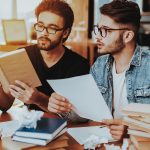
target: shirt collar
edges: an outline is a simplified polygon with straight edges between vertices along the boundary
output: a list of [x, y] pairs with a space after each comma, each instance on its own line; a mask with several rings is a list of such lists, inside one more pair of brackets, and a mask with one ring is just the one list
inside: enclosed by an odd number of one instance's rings
[[131, 65], [138, 66], [140, 66], [141, 63], [142, 51], [141, 47], [138, 45], [137, 45], [135, 50], [134, 53], [131, 63]]

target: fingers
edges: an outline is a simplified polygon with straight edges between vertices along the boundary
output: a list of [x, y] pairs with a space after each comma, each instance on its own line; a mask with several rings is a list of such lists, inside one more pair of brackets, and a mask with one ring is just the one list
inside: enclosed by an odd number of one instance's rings
[[110, 128], [110, 132], [112, 135], [112, 137], [118, 140], [121, 140], [123, 136], [126, 132], [125, 131], [126, 129], [124, 125], [112, 125], [108, 128]]
[[20, 81], [17, 80], [14, 82], [18, 84], [15, 85], [11, 85], [9, 86], [9, 90], [12, 96], [20, 100], [25, 103], [30, 104], [34, 103], [36, 101], [37, 95], [37, 91], [34, 89], [30, 87], [24, 83]]
[[16, 83], [22, 88], [28, 90], [31, 88], [26, 84], [18, 80], [15, 80], [15, 84]]
[[52, 97], [59, 100], [65, 101], [68, 100], [64, 97], [54, 92], [54, 93], [51, 94], [51, 98]]
[[10, 86], [10, 90], [14, 90], [19, 93], [22, 94], [24, 94], [24, 90], [19, 87], [14, 85], [10, 85], [9, 88]]
[[53, 93], [49, 99], [48, 110], [54, 113], [60, 113], [67, 112], [71, 111], [72, 106], [65, 97], [59, 95], [55, 93]]
[[118, 119], [105, 119], [107, 120], [103, 120], [102, 122], [107, 125], [108, 125], [110, 129], [110, 133], [111, 133], [113, 138], [119, 140], [121, 140], [123, 136], [125, 133], [125, 127], [126, 126], [122, 125], [122, 120]]
[[112, 130], [124, 130], [124, 126], [122, 125], [111, 125], [110, 128]]
[[124, 131], [120, 130], [110, 130], [110, 132], [112, 136], [114, 139], [121, 140], [124, 134]]
[[58, 113], [67, 112], [67, 109], [64, 107], [59, 106], [53, 103], [52, 102], [48, 108], [49, 110], [50, 111], [54, 113]]
[[118, 119], [106, 119], [102, 121], [104, 124], [109, 125], [113, 125], [111, 124], [117, 125], [121, 125], [122, 124], [122, 120]]
[[16, 91], [10, 88], [11, 89], [9, 89], [12, 96], [16, 98], [20, 97], [19, 96], [19, 93]]
[[26, 102], [28, 99], [29, 98], [25, 95], [23, 95], [16, 91], [10, 88], [9, 90], [11, 95], [16, 98], [22, 101], [22, 102]]

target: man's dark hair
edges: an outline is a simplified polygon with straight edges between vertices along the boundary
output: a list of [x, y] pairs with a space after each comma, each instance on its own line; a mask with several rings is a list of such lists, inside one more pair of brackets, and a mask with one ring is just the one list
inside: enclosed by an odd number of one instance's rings
[[[74, 19], [74, 15], [73, 11], [69, 5], [70, 4], [68, 4], [63, 0], [42, 0], [42, 1], [37, 7], [35, 11], [35, 14], [38, 19], [40, 13], [45, 11], [49, 11], [58, 15], [64, 18], [64, 24], [65, 22], [64, 29], [69, 29], [67, 28], [71, 29], [69, 31], [70, 34], [73, 23]], [[66, 41], [68, 37], [64, 39], [63, 40], [64, 43]]]
[[100, 9], [101, 14], [108, 16], [114, 20], [116, 22], [120, 24], [128, 25], [128, 24], [132, 26], [135, 33], [136, 35], [138, 31], [140, 26], [140, 18], [141, 20], [140, 10], [138, 4], [134, 2], [125, 0], [115, 0], [107, 4], [104, 4]]

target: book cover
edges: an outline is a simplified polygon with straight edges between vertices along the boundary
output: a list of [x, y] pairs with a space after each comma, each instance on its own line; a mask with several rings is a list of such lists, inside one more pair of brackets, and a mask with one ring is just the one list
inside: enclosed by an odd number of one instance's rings
[[[33, 144], [37, 145], [41, 145], [45, 146], [46, 145], [53, 140], [60, 136], [68, 130], [65, 128], [61, 130], [55, 137], [48, 139], [42, 139], [42, 137], [40, 138], [31, 138], [19, 136], [13, 135], [12, 140], [21, 142]], [[53, 145], [52, 143], [51, 145]]]
[[67, 122], [67, 121], [63, 119], [59, 118], [41, 118], [41, 120], [37, 121], [37, 127], [35, 128], [30, 128], [22, 127], [17, 130], [14, 135], [23, 137], [34, 138], [45, 139], [49, 140], [54, 138], [65, 126], [66, 128]]
[[1, 55], [0, 56], [0, 81], [4, 89], [4, 90], [8, 91], [9, 85], [10, 84], [15, 84], [15, 80], [19, 80], [27, 84], [32, 87], [37, 87], [41, 85], [41, 83], [32, 64], [27, 54], [25, 48], [21, 49], [5, 53]]

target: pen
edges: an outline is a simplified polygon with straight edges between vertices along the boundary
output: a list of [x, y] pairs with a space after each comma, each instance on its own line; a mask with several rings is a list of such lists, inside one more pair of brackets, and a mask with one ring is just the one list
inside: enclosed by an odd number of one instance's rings
[[102, 125], [104, 126], [99, 126], [99, 128], [109, 127], [106, 125]]

